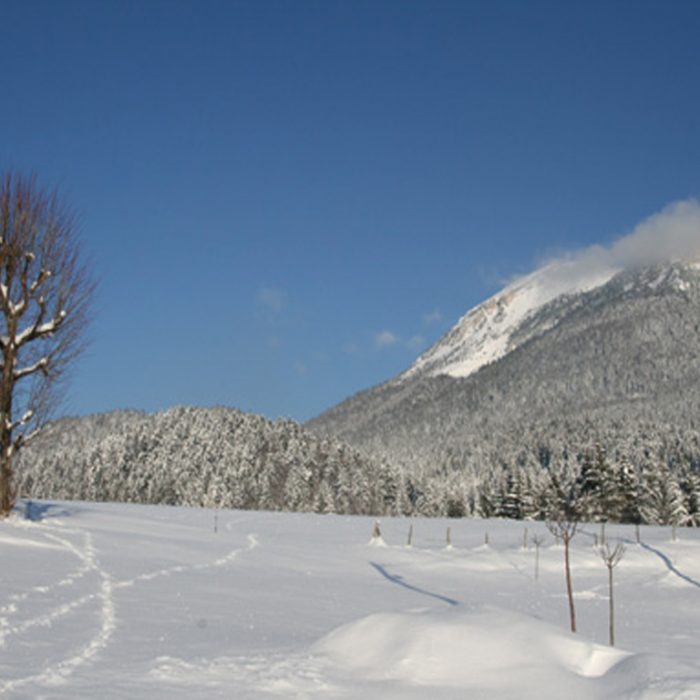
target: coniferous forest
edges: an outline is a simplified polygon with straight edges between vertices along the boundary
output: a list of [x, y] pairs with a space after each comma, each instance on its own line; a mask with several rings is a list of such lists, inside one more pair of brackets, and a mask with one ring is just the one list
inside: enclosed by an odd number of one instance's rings
[[349, 514], [501, 517], [519, 519], [548, 519], [561, 512], [562, 504], [569, 504], [579, 520], [694, 525], [700, 522], [700, 432], [666, 425], [617, 422], [603, 428], [588, 420], [522, 425], [494, 436], [490, 442], [476, 441], [434, 470], [412, 470], [367, 456], [335, 439], [316, 437], [291, 420], [272, 421], [228, 408], [199, 409], [182, 407], [155, 414], [124, 411], [56, 422], [22, 456], [19, 467], [21, 496], [32, 497]]

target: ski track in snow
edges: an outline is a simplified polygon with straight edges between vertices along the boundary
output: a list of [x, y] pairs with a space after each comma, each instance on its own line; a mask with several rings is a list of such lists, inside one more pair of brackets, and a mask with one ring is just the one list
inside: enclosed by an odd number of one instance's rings
[[131, 579], [117, 582], [113, 585], [115, 589], [130, 587], [138, 583], [152, 580], [157, 578], [169, 576], [187, 571], [198, 571], [218, 567], [222, 567], [236, 559], [238, 555], [244, 552], [249, 552], [256, 548], [259, 544], [256, 534], [248, 534], [248, 547], [235, 549], [224, 556], [210, 562], [194, 565], [179, 565], [162, 569], [137, 576]]
[[[19, 605], [34, 595], [44, 595], [58, 588], [70, 586], [83, 577], [93, 568], [83, 555], [91, 545], [90, 536], [86, 533], [82, 533], [84, 538], [83, 551], [64, 538], [53, 535], [48, 532], [42, 532], [44, 536], [56, 543], [62, 548], [76, 555], [83, 562], [77, 569], [62, 579], [54, 583], [46, 585], [39, 585], [31, 587], [27, 591], [9, 596], [8, 603], [0, 607], [0, 646], [3, 646], [4, 635], [3, 630], [7, 623], [6, 615], [16, 614]], [[65, 529], [66, 533], [72, 532]]]
[[79, 533], [68, 529], [62, 530], [62, 534], [80, 534], [83, 538], [83, 545], [82, 549], [64, 537], [60, 537], [48, 531], [53, 529], [43, 525], [40, 533], [46, 538], [56, 543], [63, 549], [76, 556], [81, 562], [79, 567], [62, 579], [51, 584], [33, 586], [23, 593], [13, 594], [8, 597], [9, 602], [0, 608], [0, 647], [6, 646], [7, 637], [21, 633], [33, 627], [40, 626], [48, 627], [57, 619], [67, 614], [95, 597], [94, 595], [85, 595], [73, 601], [57, 607], [50, 612], [13, 625], [10, 618], [21, 612], [24, 603], [34, 596], [46, 596], [57, 589], [73, 585], [91, 571], [96, 569], [92, 539], [89, 533]]
[[[211, 562], [188, 566], [180, 565], [137, 576], [131, 579], [115, 582], [110, 574], [100, 566], [91, 533], [56, 525], [41, 524], [32, 525], [32, 529], [79, 559], [82, 564], [64, 578], [52, 584], [35, 586], [22, 593], [9, 596], [8, 603], [0, 608], [0, 647], [6, 646], [8, 638], [36, 627], [50, 627], [57, 620], [73, 612], [92, 600], [100, 599], [100, 625], [90, 640], [76, 653], [56, 663], [50, 664], [38, 673], [0, 683], [0, 696], [32, 684], [54, 686], [63, 683], [75, 670], [93, 660], [100, 651], [108, 646], [116, 627], [116, 609], [114, 597], [115, 590], [158, 578], [188, 571], [196, 571], [225, 566], [234, 560], [243, 552], [250, 552], [260, 544], [255, 534], [249, 534], [247, 547], [235, 549]], [[34, 596], [44, 596], [60, 588], [70, 586], [91, 572], [95, 572], [100, 580], [97, 591], [57, 606], [47, 613], [13, 624], [10, 618], [21, 612], [24, 603]], [[70, 541], [66, 536], [76, 536], [82, 539], [82, 547]]]
[[[89, 572], [95, 571], [100, 580], [97, 592], [83, 596], [71, 602], [58, 606], [48, 613], [35, 617], [13, 626], [3, 619], [2, 642], [6, 643], [7, 637], [37, 626], [49, 626], [56, 620], [75, 610], [88, 601], [94, 599], [100, 599], [100, 627], [91, 639], [74, 655], [48, 666], [38, 673], [26, 677], [9, 680], [0, 685], [0, 695], [17, 690], [30, 684], [53, 685], [60, 684], [78, 668], [94, 658], [99, 651], [106, 647], [115, 629], [115, 609], [112, 591], [112, 580], [110, 575], [99, 565], [91, 534], [78, 530], [41, 524], [36, 526], [38, 532], [62, 546], [64, 550], [78, 557], [82, 563], [78, 569], [62, 580], [51, 585], [34, 587], [25, 593], [14, 596], [14, 600], [11, 606], [14, 612], [21, 608], [21, 604], [33, 595], [44, 595], [62, 586], [73, 584]], [[83, 547], [78, 546], [65, 537], [65, 535], [76, 535], [83, 538]], [[63, 536], [52, 534], [59, 531]]]

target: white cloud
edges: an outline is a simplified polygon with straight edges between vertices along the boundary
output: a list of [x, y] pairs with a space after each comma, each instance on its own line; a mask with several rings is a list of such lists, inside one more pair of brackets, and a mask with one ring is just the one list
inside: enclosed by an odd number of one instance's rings
[[597, 245], [562, 255], [548, 261], [541, 271], [543, 276], [554, 284], [564, 284], [573, 287], [580, 281], [606, 275], [617, 270], [672, 261], [700, 258], [700, 204], [695, 198], [671, 203], [659, 212], [643, 220], [628, 234], [621, 237], [608, 246]]
[[420, 335], [413, 335], [407, 342], [406, 340], [406, 345], [409, 349], [413, 350], [417, 350], [425, 345], [425, 338]]
[[430, 312], [423, 314], [422, 319], [424, 324], [428, 325], [442, 321], [443, 316], [440, 310], [436, 308]]
[[614, 262], [624, 267], [652, 264], [659, 262], [685, 260], [700, 255], [700, 204], [695, 198], [670, 204], [660, 212], [649, 217], [643, 221], [628, 235], [615, 242], [609, 251]]
[[283, 309], [286, 304], [287, 295], [284, 291], [275, 287], [262, 287], [257, 294], [257, 302], [272, 311], [278, 313]]
[[392, 346], [399, 342], [400, 338], [395, 334], [389, 330], [385, 330], [375, 335], [375, 344], [380, 348], [384, 348]]

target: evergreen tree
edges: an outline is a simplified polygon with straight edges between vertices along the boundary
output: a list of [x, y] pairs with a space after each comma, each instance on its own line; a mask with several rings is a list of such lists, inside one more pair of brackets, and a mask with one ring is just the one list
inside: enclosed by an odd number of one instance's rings
[[600, 444], [596, 443], [593, 454], [587, 452], [584, 457], [578, 484], [578, 491], [581, 501], [580, 506], [583, 519], [598, 522], [615, 521], [620, 518], [622, 504], [618, 488], [618, 478], [607, 456], [606, 451]]
[[685, 478], [684, 483], [685, 503], [687, 514], [687, 518], [686, 522], [689, 526], [696, 527], [700, 526], [700, 475], [695, 472], [690, 472]]
[[622, 461], [617, 473], [617, 489], [620, 499], [619, 521], [623, 523], [637, 524], [641, 523], [642, 519], [640, 505], [639, 482], [633, 467], [625, 457]]
[[655, 470], [646, 473], [642, 489], [642, 500], [641, 513], [645, 522], [666, 525], [680, 525], [685, 523], [688, 517], [688, 512], [686, 508], [682, 491], [677, 480], [666, 464], [662, 464]]

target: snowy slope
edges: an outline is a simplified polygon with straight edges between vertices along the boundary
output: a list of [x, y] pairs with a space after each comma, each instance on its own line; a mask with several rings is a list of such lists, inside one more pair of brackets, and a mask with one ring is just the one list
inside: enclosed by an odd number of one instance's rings
[[[414, 520], [413, 547], [405, 547], [408, 520], [382, 521], [383, 546], [368, 545], [373, 522], [366, 518], [80, 503], [34, 504], [32, 523], [16, 518], [0, 523], [0, 553], [3, 559], [3, 585], [0, 594], [0, 698], [237, 698], [356, 698], [395, 699], [484, 697], [490, 700], [603, 700], [666, 700], [700, 698], [700, 641], [696, 633], [700, 619], [700, 532], [683, 530], [674, 544], [667, 529], [642, 528], [643, 546], [631, 543], [616, 573], [619, 650], [607, 647], [607, 573], [592, 545], [593, 528], [587, 528], [574, 539], [573, 566], [580, 634], [568, 633], [561, 550], [540, 524], [528, 523], [529, 532], [543, 535], [539, 580], [534, 579], [534, 548], [523, 548], [523, 522]], [[634, 538], [630, 527], [608, 528], [621, 537]], [[452, 548], [444, 546], [446, 525], [452, 527]], [[482, 545], [487, 530], [491, 546]]]
[[442, 339], [420, 356], [412, 366], [400, 376], [399, 380], [425, 375], [433, 376], [446, 375], [457, 377], [466, 377], [485, 365], [498, 360], [517, 346], [511, 340], [514, 333], [522, 322], [547, 303], [563, 295], [588, 291], [607, 283], [621, 269], [607, 265], [583, 272], [577, 262], [557, 261], [543, 267], [528, 275], [517, 280], [498, 293], [468, 312]]

